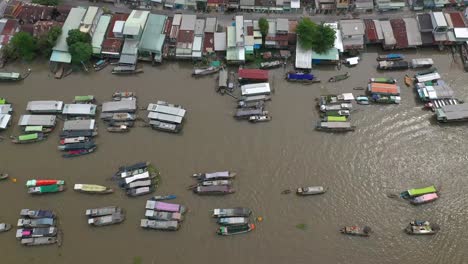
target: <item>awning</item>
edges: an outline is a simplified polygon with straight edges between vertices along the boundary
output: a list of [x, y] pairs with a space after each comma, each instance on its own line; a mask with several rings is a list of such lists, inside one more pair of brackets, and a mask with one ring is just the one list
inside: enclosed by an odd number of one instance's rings
[[71, 63], [71, 54], [67, 52], [59, 51], [53, 51], [51, 56], [50, 59], [51, 62], [66, 63]]

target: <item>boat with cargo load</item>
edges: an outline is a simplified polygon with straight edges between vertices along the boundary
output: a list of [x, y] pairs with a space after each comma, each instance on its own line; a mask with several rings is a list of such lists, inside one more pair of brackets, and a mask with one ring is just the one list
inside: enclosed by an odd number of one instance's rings
[[51, 210], [38, 210], [22, 209], [20, 212], [20, 216], [22, 217], [26, 217], [31, 219], [46, 218], [55, 218], [56, 216], [55, 212]]
[[125, 91], [117, 91], [113, 93], [112, 97], [114, 98], [118, 98], [119, 101], [122, 98], [136, 98], [136, 94], [135, 92]]
[[51, 185], [64, 185], [65, 183], [65, 181], [64, 180], [46, 179], [40, 179], [38, 180], [34, 179], [32, 180], [28, 180], [26, 183], [26, 187], [33, 187]]
[[279, 67], [283, 65], [285, 65], [282, 61], [278, 60], [273, 60], [275, 61], [261, 62], [260, 65], [260, 69], [264, 69], [263, 70], [267, 69], [271, 69]]
[[367, 226], [362, 227], [356, 226], [346, 226], [342, 228], [341, 227], [340, 232], [343, 234], [358, 236], [362, 236], [367, 237], [369, 236], [371, 232], [371, 228]]
[[355, 100], [356, 100], [357, 104], [364, 105], [369, 105], [369, 98], [366, 96], [357, 96]]
[[322, 119], [323, 122], [344, 122], [348, 121], [348, 116], [333, 116], [327, 115], [329, 116], [324, 116]]
[[55, 218], [46, 218], [30, 219], [20, 218], [19, 220], [18, 218], [17, 226], [20, 227], [28, 228], [45, 227], [49, 227], [54, 226], [56, 225], [56, 221]]
[[0, 223], [0, 233], [9, 231], [11, 228], [12, 227], [11, 224], [5, 223]]
[[199, 68], [194, 68], [192, 74], [193, 77], [197, 77], [204, 76], [216, 73], [219, 71], [220, 71], [221, 68], [219, 67], [209, 66], [211, 67]]
[[146, 187], [154, 185], [155, 182], [151, 179], [147, 179], [149, 180], [143, 180], [137, 181], [130, 183], [128, 185], [122, 186], [126, 189], [129, 189], [141, 187]]
[[430, 194], [426, 194], [412, 198], [409, 199], [410, 203], [416, 205], [428, 203], [436, 200], [438, 197], [437, 193], [428, 193]]
[[252, 115], [254, 116], [250, 116], [248, 120], [249, 122], [253, 123], [266, 122], [271, 121], [272, 117], [269, 115]]
[[397, 83], [397, 80], [393, 78], [381, 77], [377, 78], [370, 78], [370, 82], [380, 83], [395, 84]]
[[74, 190], [79, 192], [95, 194], [109, 194], [114, 192], [115, 191], [111, 188], [104, 186], [92, 184], [75, 184], [74, 186]]
[[142, 228], [149, 229], [159, 230], [166, 231], [177, 231], [179, 227], [179, 225], [178, 221], [162, 221], [145, 219], [141, 219], [140, 225]]
[[107, 131], [113, 133], [123, 133], [128, 132], [130, 131], [129, 127], [125, 126], [126, 125], [122, 125], [120, 126], [110, 126], [106, 128]]
[[28, 193], [31, 194], [41, 194], [54, 193], [61, 192], [65, 190], [65, 186], [63, 185], [45, 185], [47, 186], [42, 186], [32, 187], [28, 188]]
[[146, 210], [145, 213], [145, 217], [146, 217], [152, 220], [167, 221], [179, 221], [179, 222], [183, 221], [183, 217], [182, 214], [174, 212], [166, 212], [151, 210]]
[[401, 54], [388, 54], [386, 55], [380, 55], [377, 57], [377, 61], [397, 61], [405, 59], [403, 58], [405, 57]]
[[213, 213], [212, 216], [216, 218], [233, 217], [249, 217], [252, 213], [252, 211], [250, 209], [241, 207], [237, 207], [233, 208], [219, 208], [213, 209]]
[[52, 127], [36, 126], [25, 126], [23, 130], [26, 133], [48, 133], [52, 132], [53, 128]]
[[253, 102], [239, 102], [238, 104], [238, 108], [251, 109], [262, 109], [264, 107], [265, 103], [264, 101], [255, 101]]
[[249, 116], [263, 115], [267, 115], [269, 111], [265, 111], [264, 112], [263, 107], [262, 107], [258, 109], [253, 108], [245, 109], [238, 109], [235, 114], [234, 117], [238, 119], [248, 119], [251, 117]]
[[286, 74], [285, 79], [290, 82], [294, 82], [306, 84], [318, 83], [322, 81], [313, 75], [309, 73], [297, 72], [292, 71], [287, 73]]
[[334, 132], [344, 132], [353, 131], [355, 130], [355, 126], [353, 126], [349, 123], [351, 122], [324, 122], [318, 121], [316, 125], [315, 129], [319, 131]]
[[324, 116], [350, 116], [350, 111], [348, 110], [329, 110], [331, 111], [322, 112], [321, 114], [322, 118]]
[[326, 105], [320, 105], [320, 111], [323, 112], [333, 111], [346, 110], [351, 110], [352, 108], [352, 104], [350, 103], [340, 103], [342, 104]]
[[236, 173], [235, 172], [225, 171], [217, 171], [219, 172], [203, 173], [196, 173], [191, 176], [195, 178], [199, 181], [215, 180], [230, 179], [234, 178], [236, 175]]
[[60, 140], [60, 145], [74, 144], [78, 143], [82, 143], [86, 142], [90, 140], [90, 138], [81, 136], [79, 137], [64, 138]]
[[420, 188], [416, 188], [410, 189], [406, 191], [400, 193], [400, 197], [404, 199], [407, 199], [419, 196], [426, 194], [433, 193], [437, 193], [437, 190], [435, 186], [433, 185], [431, 186]]
[[21, 239], [21, 244], [27, 246], [34, 246], [45, 245], [54, 244], [58, 242], [58, 241], [57, 237], [36, 237], [34, 238], [27, 238]]
[[117, 66], [113, 68], [111, 73], [113, 74], [122, 75], [134, 74], [143, 73], [143, 69], [142, 68], [138, 68], [135, 66]]
[[409, 67], [409, 63], [406, 61], [379, 61], [379, 63], [377, 67], [378, 70], [399, 70], [408, 69]]
[[222, 195], [231, 194], [235, 192], [231, 185], [208, 186], [199, 185], [197, 187], [193, 189], [193, 192], [200, 195]]
[[109, 65], [109, 61], [106, 59], [100, 59], [102, 60], [98, 60], [94, 65], [93, 63], [93, 67], [95, 71], [99, 71], [103, 69], [108, 65]]
[[62, 157], [66, 158], [70, 158], [75, 157], [86, 155], [92, 153], [96, 150], [96, 146], [88, 149], [81, 149], [71, 150], [65, 151], [67, 152], [63, 154]]
[[401, 101], [401, 97], [399, 96], [391, 95], [373, 94], [372, 94], [370, 98], [374, 103], [393, 104], [399, 104]]
[[146, 204], [145, 208], [148, 209], [159, 211], [168, 212], [174, 212], [184, 214], [186, 211], [186, 207], [182, 205], [178, 204], [169, 203], [157, 201], [149, 200], [146, 203]]
[[328, 190], [322, 186], [310, 186], [308, 187], [301, 187], [297, 189], [296, 193], [303, 196], [312, 195], [322, 194], [326, 192]]
[[89, 225], [98, 226], [105, 226], [109, 225], [118, 224], [124, 221], [125, 219], [125, 214], [121, 211], [108, 215], [101, 216], [90, 218], [88, 219], [88, 223]]
[[238, 100], [239, 104], [241, 102], [247, 102], [264, 101], [269, 101], [271, 100], [271, 96], [267, 95], [255, 95], [253, 96], [243, 96]]
[[412, 235], [432, 235], [437, 233], [440, 229], [440, 228], [437, 224], [433, 224], [428, 221], [415, 220], [415, 221], [410, 222], [408, 226], [404, 229], [405, 233]]
[[247, 233], [255, 229], [255, 225], [253, 224], [241, 224], [243, 225], [224, 226], [219, 227], [217, 230], [217, 234], [220, 235], [226, 236], [240, 234]]
[[462, 104], [444, 105], [439, 108], [435, 110], [436, 116], [437, 121], [445, 123], [450, 122], [463, 122], [468, 121], [468, 104]]
[[27, 134], [21, 135], [17, 137], [12, 137], [12, 143], [17, 144], [24, 144], [38, 142], [43, 140], [46, 139], [46, 135], [42, 133], [33, 133], [31, 134]]
[[85, 211], [85, 215], [89, 217], [95, 217], [109, 215], [117, 213], [122, 211], [122, 209], [116, 206], [106, 206], [108, 207], [104, 207], [98, 208], [88, 209]]
[[63, 131], [60, 133], [60, 137], [61, 139], [73, 137], [93, 137], [98, 135], [98, 133], [97, 131], [83, 130], [81, 131]]
[[17, 229], [16, 236], [17, 239], [27, 238], [38, 237], [55, 237], [57, 234], [57, 228], [55, 227], [42, 227], [40, 228], [25, 228]]
[[433, 58], [420, 58], [416, 59], [412, 59], [410, 64], [411, 66], [411, 68], [419, 68], [432, 67], [432, 66], [434, 63], [435, 62], [431, 59]]
[[141, 187], [133, 188], [129, 189], [126, 191], [127, 195], [133, 197], [145, 195], [151, 193], [155, 191], [155, 188], [152, 186], [144, 186], [146, 187]]
[[159, 201], [166, 200], [170, 200], [175, 199], [178, 197], [175, 195], [166, 195], [162, 196], [154, 196], [150, 198], [150, 200]]
[[245, 217], [227, 217], [225, 218], [219, 218], [217, 221], [218, 224], [221, 225], [225, 226], [238, 225], [248, 224], [249, 222], [249, 218]]
[[150, 123], [152, 129], [167, 132], [176, 133], [180, 132], [181, 128], [181, 126], [176, 124], [164, 122], [157, 120], [152, 120], [152, 118], [149, 122], [149, 125]]

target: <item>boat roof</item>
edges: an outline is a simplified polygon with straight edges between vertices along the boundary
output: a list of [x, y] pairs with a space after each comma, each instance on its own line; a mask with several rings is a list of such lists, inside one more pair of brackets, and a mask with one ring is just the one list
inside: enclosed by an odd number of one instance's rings
[[93, 119], [89, 119], [87, 120], [68, 120], [64, 122], [64, 126], [63, 129], [64, 131], [83, 130], [94, 130], [95, 126], [95, 120]]
[[345, 121], [347, 120], [345, 116], [327, 116], [327, 120], [330, 121]]
[[33, 134], [20, 135], [18, 138], [20, 141], [31, 140], [37, 139], [39, 138], [39, 134], [37, 133], [31, 133]]
[[34, 131], [41, 132], [43, 128], [43, 126], [26, 126], [25, 128], [25, 132], [32, 132]]
[[350, 128], [351, 126], [350, 122], [322, 122], [320, 123], [321, 127], [328, 128]]
[[102, 112], [135, 112], [136, 110], [136, 100], [120, 100], [122, 101], [108, 102], [103, 103], [102, 108]]
[[263, 94], [267, 94], [271, 93], [270, 84], [268, 83], [257, 83], [255, 84], [242, 85], [241, 87], [241, 90], [242, 96], [256, 95]]
[[11, 115], [9, 114], [0, 114], [0, 129], [5, 129], [7, 128], [9, 123], [11, 119]]
[[238, 78], [243, 79], [265, 80], [268, 80], [268, 72], [267, 70], [255, 69], [241, 69], [241, 67], [238, 71]]
[[459, 104], [455, 105], [445, 105], [435, 111], [438, 118], [444, 118], [448, 120], [452, 120], [463, 119], [468, 118], [468, 104]]
[[412, 196], [416, 196], [431, 193], [433, 193], [438, 192], [433, 184], [432, 186], [430, 186], [422, 188], [416, 188], [408, 190], [408, 193]]
[[54, 115], [23, 115], [20, 117], [19, 124], [21, 126], [31, 126], [40, 125], [50, 127], [55, 126], [56, 120], [56, 116]]
[[74, 100], [78, 102], [81, 101], [90, 101], [94, 100], [94, 96], [92, 95], [87, 95], [83, 96], [76, 96], [75, 95]]
[[16, 79], [20, 78], [20, 73], [14, 72], [0, 72], [0, 79]]
[[96, 108], [97, 106], [93, 104], [65, 104], [63, 109], [62, 114], [69, 115], [87, 115], [94, 116], [96, 113]]
[[178, 116], [183, 117], [185, 116], [186, 110], [182, 108], [178, 107], [169, 106], [165, 105], [149, 103], [147, 110], [152, 112], [156, 112], [166, 114]]
[[157, 112], [149, 112], [148, 117], [150, 119], [156, 119], [162, 121], [163, 121], [180, 124], [182, 121], [183, 117], [179, 116], [166, 114]]
[[29, 101], [27, 105], [26, 110], [32, 112], [32, 113], [37, 112], [61, 112], [63, 107], [63, 101]]

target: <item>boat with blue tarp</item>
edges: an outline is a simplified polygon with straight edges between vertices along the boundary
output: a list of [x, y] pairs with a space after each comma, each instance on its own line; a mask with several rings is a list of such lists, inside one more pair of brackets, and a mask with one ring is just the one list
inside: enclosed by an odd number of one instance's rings
[[285, 78], [286, 80], [291, 82], [306, 83], [318, 83], [322, 81], [313, 75], [309, 73], [295, 72], [290, 72], [288, 73], [287, 73]]

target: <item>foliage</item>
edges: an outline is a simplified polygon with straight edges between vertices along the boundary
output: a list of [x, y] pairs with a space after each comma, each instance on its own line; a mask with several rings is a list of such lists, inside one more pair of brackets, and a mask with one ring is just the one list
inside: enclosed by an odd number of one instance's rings
[[133, 263], [134, 264], [141, 264], [142, 262], [142, 257], [138, 256], [136, 256], [135, 258], [134, 256]]
[[52, 49], [55, 45], [62, 31], [61, 27], [56, 26], [51, 28], [47, 34], [41, 35], [41, 36], [37, 38], [37, 43], [39, 51], [44, 57], [49, 57], [52, 52]]
[[32, 0], [32, 3], [43, 5], [50, 6], [57, 6], [59, 4], [59, 0]]
[[36, 56], [37, 47], [35, 38], [30, 34], [25, 32], [17, 32], [19, 33], [15, 34], [11, 40], [10, 44], [12, 49], [13, 55], [18, 58], [25, 59], [23, 60], [29, 61], [33, 60]]
[[307, 229], [307, 225], [303, 223], [296, 225], [296, 229], [297, 228], [301, 230], [306, 230]]
[[76, 43], [80, 42], [87, 43], [91, 43], [91, 38], [89, 34], [81, 32], [79, 29], [73, 29], [68, 32], [68, 36], [66, 40], [66, 41], [69, 47]]
[[328, 26], [322, 24], [318, 25], [313, 22], [308, 18], [304, 18], [299, 22], [297, 27], [296, 32], [298, 36], [299, 43], [303, 49], [312, 49], [318, 53], [323, 53], [334, 46], [335, 37], [335, 30]]
[[92, 48], [91, 44], [82, 42], [78, 42], [69, 46], [69, 51], [71, 55], [72, 59], [72, 63], [77, 65], [81, 63], [85, 63], [89, 61], [92, 55]]
[[260, 31], [262, 35], [262, 36], [266, 36], [268, 33], [269, 28], [269, 24], [267, 20], [268, 19], [266, 19], [262, 17], [263, 18], [260, 18], [258, 22], [259, 24]]

